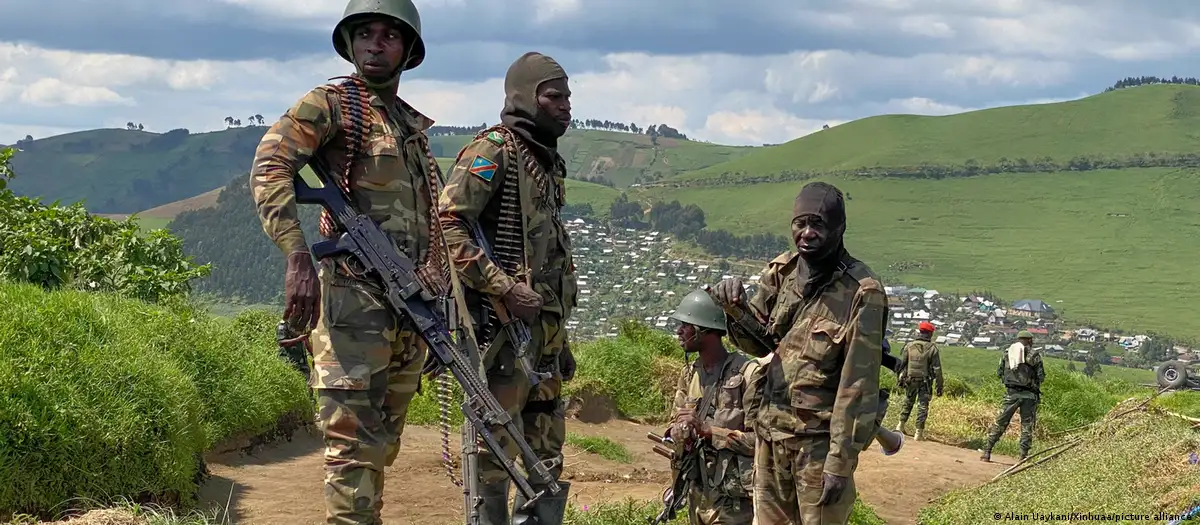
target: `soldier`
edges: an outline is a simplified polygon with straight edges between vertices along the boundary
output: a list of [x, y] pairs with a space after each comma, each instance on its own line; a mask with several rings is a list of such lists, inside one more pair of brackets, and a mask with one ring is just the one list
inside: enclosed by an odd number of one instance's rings
[[935, 328], [933, 324], [923, 320], [918, 327], [919, 333], [916, 340], [910, 342], [902, 349], [898, 368], [900, 372], [896, 384], [905, 391], [906, 396], [895, 431], [903, 435], [905, 425], [911, 413], [915, 400], [918, 404], [915, 439], [920, 442], [924, 437], [924, 429], [928, 413], [928, 408], [933, 392], [933, 383], [936, 382], [936, 395], [940, 397], [943, 393], [943, 378], [938, 347], [931, 341]]
[[[749, 301], [740, 279], [725, 280], [716, 286], [716, 298], [727, 305], [747, 305], [779, 345], [766, 368], [761, 405], [757, 410], [754, 503], [756, 521], [762, 525], [812, 523], [845, 524], [857, 495], [853, 477], [860, 451], [874, 438], [887, 299], [883, 287], [868, 266], [850, 255], [842, 244], [846, 221], [843, 193], [825, 182], [806, 184], [796, 198], [792, 216], [792, 236], [799, 253], [784, 253], [769, 263], [762, 275], [755, 297]], [[757, 340], [732, 322], [729, 335], [740, 348], [758, 357], [771, 350], [760, 348]]]
[[[746, 425], [743, 399], [750, 378], [760, 363], [737, 352], [729, 352], [721, 341], [726, 332], [726, 319], [723, 311], [704, 290], [696, 290], [683, 299], [671, 317], [681, 322], [677, 334], [685, 353], [697, 353], [700, 358], [682, 370], [675, 393], [673, 423], [664, 433], [680, 445], [690, 435], [697, 435], [714, 452], [705, 456], [708, 479], [693, 479], [688, 497], [689, 521], [690, 525], [739, 525], [749, 523], [753, 517], [753, 462], [755, 439], [753, 433]], [[697, 418], [695, 410], [700, 405], [705, 392], [712, 390], [709, 412]]]
[[[419, 14], [411, 0], [350, 0], [340, 21], [332, 31], [332, 45], [340, 56], [355, 66], [356, 73], [337, 84], [321, 85], [309, 91], [263, 135], [252, 164], [250, 187], [265, 232], [286, 255], [285, 315], [291, 326], [312, 331], [313, 373], [309, 383], [317, 392], [318, 424], [324, 433], [326, 521], [330, 524], [380, 524], [385, 467], [395, 462], [409, 404], [417, 390], [428, 350], [407, 319], [399, 319], [382, 306], [378, 285], [364, 277], [364, 268], [350, 255], [322, 260], [318, 274], [298, 220], [293, 181], [305, 164], [323, 167], [349, 195], [352, 205], [378, 222], [394, 241], [395, 248], [418, 264], [421, 281], [439, 297], [453, 296], [461, 312], [465, 309], [437, 218], [436, 203], [442, 180], [424, 132], [433, 123], [396, 95], [400, 72], [416, 68], [425, 58]], [[338, 234], [329, 214], [322, 212], [320, 234], [330, 239]], [[470, 340], [469, 328], [452, 327]], [[454, 325], [458, 314], [447, 311], [447, 319]]]
[[299, 333], [291, 328], [286, 320], [280, 320], [277, 325], [276, 338], [278, 346], [279, 355], [285, 358], [295, 368], [305, 376], [306, 380], [310, 378], [310, 370], [308, 356], [311, 352], [311, 344], [306, 334]]
[[[562, 448], [565, 438], [565, 414], [560, 394], [561, 384], [573, 374], [574, 360], [569, 350], [565, 324], [577, 302], [577, 283], [571, 244], [559, 214], [565, 199], [566, 164], [557, 151], [557, 140], [566, 132], [571, 120], [568, 78], [562, 67], [548, 56], [530, 51], [517, 59], [508, 69], [505, 81], [505, 101], [500, 124], [484, 130], [460, 151], [439, 202], [440, 216], [454, 260], [463, 281], [481, 344], [489, 344], [484, 360], [490, 390], [518, 423], [540, 460], [558, 460], [551, 473], [556, 480], [561, 473]], [[508, 525], [507, 496], [510, 482], [487, 450], [479, 453], [479, 478], [482, 524]], [[563, 520], [569, 483], [560, 480], [561, 493], [539, 497], [532, 510], [514, 512], [513, 523], [559, 524]], [[527, 347], [534, 370], [525, 370], [505, 332], [498, 331], [494, 311], [505, 310], [529, 324], [531, 339]], [[499, 264], [491, 260], [471, 236], [476, 227], [493, 250]], [[550, 374], [533, 387], [530, 373]], [[518, 494], [516, 506], [524, 505], [524, 497]]]
[[980, 460], [990, 461], [991, 450], [998, 441], [1015, 413], [1019, 410], [1021, 429], [1019, 444], [1021, 461], [1027, 457], [1032, 443], [1032, 434], [1036, 419], [1036, 414], [1040, 401], [1040, 387], [1045, 377], [1041, 353], [1032, 347], [1033, 334], [1025, 329], [1018, 333], [1018, 342], [1010, 345], [1001, 357], [997, 373], [1006, 388], [1006, 394], [1002, 403], [1002, 408], [990, 429]]

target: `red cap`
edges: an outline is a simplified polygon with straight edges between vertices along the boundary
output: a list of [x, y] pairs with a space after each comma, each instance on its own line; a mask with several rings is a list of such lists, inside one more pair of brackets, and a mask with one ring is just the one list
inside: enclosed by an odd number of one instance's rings
[[933, 324], [927, 321], [920, 322], [918, 327], [920, 331], [929, 332], [934, 332], [935, 328]]

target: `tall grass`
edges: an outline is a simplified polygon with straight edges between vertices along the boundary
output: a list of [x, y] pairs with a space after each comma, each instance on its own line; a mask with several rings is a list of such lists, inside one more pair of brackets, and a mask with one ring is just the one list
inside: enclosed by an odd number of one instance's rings
[[117, 498], [178, 500], [184, 503], [192, 502], [202, 452], [222, 440], [265, 432], [285, 417], [304, 419], [312, 412], [303, 378], [280, 359], [270, 338], [274, 324], [250, 315], [232, 322], [211, 318], [186, 306], [162, 307], [108, 295], [69, 291], [46, 292], [35, 286], [0, 283], [0, 310], [6, 313], [0, 327], [0, 517], [7, 513], [45, 514], [74, 497], [106, 501]]

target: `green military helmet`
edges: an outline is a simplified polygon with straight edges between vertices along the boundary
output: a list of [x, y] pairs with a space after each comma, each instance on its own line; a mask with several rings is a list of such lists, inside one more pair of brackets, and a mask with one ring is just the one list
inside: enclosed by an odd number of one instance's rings
[[1032, 333], [1030, 331], [1026, 330], [1021, 330], [1017, 335], [1018, 339], [1025, 338], [1031, 339], [1034, 337]]
[[684, 323], [715, 330], [726, 331], [725, 313], [706, 291], [702, 289], [698, 289], [685, 296], [670, 317]]
[[425, 57], [426, 52], [421, 32], [421, 23], [418, 10], [412, 0], [349, 0], [342, 18], [332, 31], [333, 46], [342, 58], [353, 63], [349, 46], [349, 37], [346, 26], [360, 18], [374, 16], [385, 16], [390, 17], [408, 26], [411, 31], [408, 54], [408, 59], [401, 70], [410, 70], [420, 65]]

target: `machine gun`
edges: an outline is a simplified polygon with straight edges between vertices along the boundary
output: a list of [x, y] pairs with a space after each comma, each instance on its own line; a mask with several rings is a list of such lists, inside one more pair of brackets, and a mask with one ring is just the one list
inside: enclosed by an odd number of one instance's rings
[[[489, 317], [494, 314], [497, 320], [503, 328], [509, 341], [513, 343], [518, 360], [524, 368], [533, 386], [538, 385], [541, 381], [551, 378], [552, 374], [548, 372], [538, 372], [534, 363], [528, 353], [528, 347], [531, 337], [528, 325], [520, 319], [512, 318], [504, 305], [498, 300], [488, 296], [484, 301], [484, 307]], [[500, 263], [496, 258], [478, 222], [474, 222], [471, 231], [472, 239], [493, 263], [500, 267]]]
[[[672, 438], [665, 438], [650, 432], [647, 438], [660, 444], [654, 447], [654, 451], [672, 460], [672, 465], [676, 472], [671, 486], [664, 495], [664, 509], [655, 517], [649, 519], [649, 525], [661, 525], [673, 520], [686, 503], [695, 476], [703, 484], [707, 477], [705, 459], [705, 445], [699, 437], [694, 434], [682, 443], [682, 451], [680, 455], [660, 445], [676, 445]], [[695, 413], [697, 419], [702, 420], [707, 417], [719, 383], [715, 381], [704, 394]]]
[[535, 492], [528, 479], [522, 476], [499, 442], [489, 429], [498, 426], [503, 427], [518, 448], [528, 470], [546, 482], [549, 494], [557, 494], [562, 489], [549, 473], [552, 460], [540, 461], [507, 412], [491, 394], [476, 370], [455, 346], [446, 321], [436, 307], [438, 299], [418, 280], [416, 263], [395, 248], [392, 240], [371, 218], [354, 210], [345, 193], [319, 163], [314, 162], [309, 164], [322, 185], [318, 188], [311, 187], [300, 175], [293, 180], [297, 203], [322, 205], [344, 232], [335, 239], [318, 242], [311, 247], [311, 254], [319, 260], [345, 254], [352, 255], [381, 288], [383, 302], [398, 319], [409, 320], [431, 351], [435, 376], [448, 368], [465, 392], [465, 399], [460, 407], [466, 419], [526, 499], [525, 508], [530, 508], [546, 491]]

